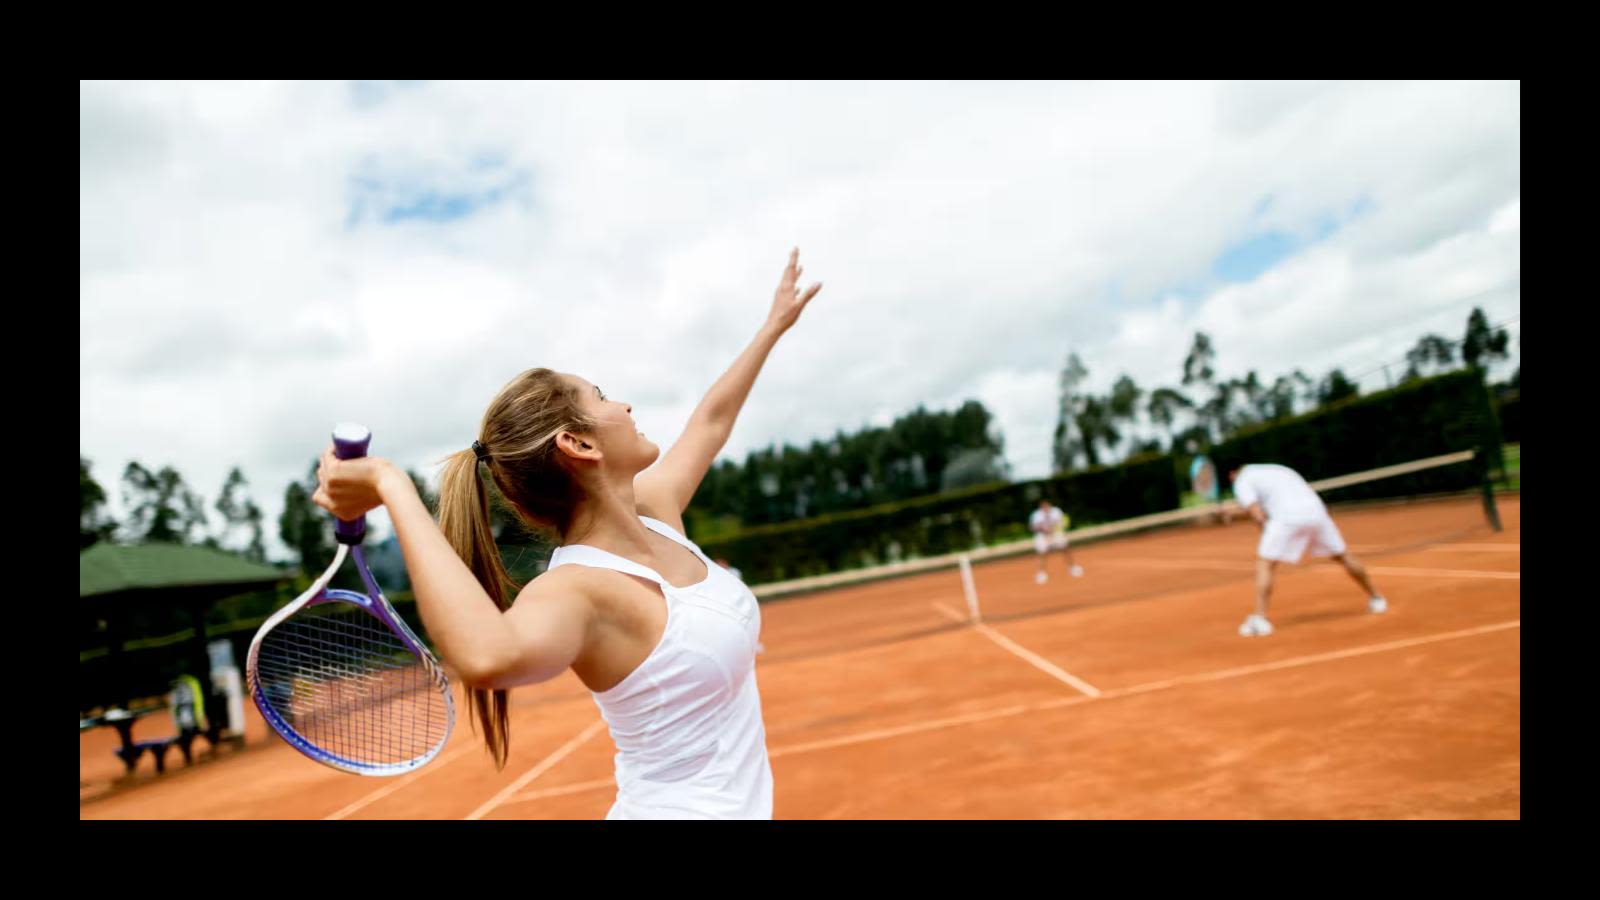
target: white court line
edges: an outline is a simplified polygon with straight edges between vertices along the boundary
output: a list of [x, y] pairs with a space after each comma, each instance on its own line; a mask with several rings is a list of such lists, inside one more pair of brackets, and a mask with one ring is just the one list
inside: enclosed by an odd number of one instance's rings
[[1178, 685], [1223, 680], [1254, 673], [1294, 667], [1447, 640], [1473, 636], [1520, 627], [1520, 620], [1501, 623], [1437, 635], [1395, 641], [1280, 661], [1175, 678], [1108, 692], [1116, 697], [1165, 689]]
[[[1444, 569], [1409, 567], [1381, 567], [1368, 565], [1367, 570], [1373, 573], [1407, 577], [1477, 578], [1496, 580], [1520, 580], [1520, 572], [1503, 572], [1479, 570]], [[1097, 563], [1142, 568], [1187, 569], [1225, 571], [1254, 572], [1255, 562], [1243, 563], [1196, 561], [1125, 559], [1101, 560]], [[1344, 574], [1342, 568], [1301, 565], [1298, 571]], [[1289, 572], [1298, 570], [1290, 567]]]
[[1520, 627], [1520, 619], [1491, 625], [1386, 643], [1360, 646], [1341, 651], [1292, 658], [1265, 664], [1198, 674], [1106, 691], [1097, 697], [1077, 696], [946, 719], [937, 720], [832, 739], [771, 751], [771, 757], [831, 748], [1022, 714], [1108, 700], [1167, 689], [1198, 681], [1220, 681], [1265, 671], [1300, 667], [1333, 660], [1373, 654], [1396, 649], [1463, 638]]
[[980, 633], [1005, 649], [1066, 684], [1091, 697], [1097, 697], [1102, 694], [1099, 689], [1055, 665], [1037, 654], [1018, 644], [986, 625], [978, 623], [973, 627]]
[[478, 820], [490, 811], [504, 802], [522, 788], [558, 763], [601, 730], [605, 724], [604, 719], [593, 723], [582, 732], [499, 792], [479, 807], [463, 818], [467, 820]]
[[1367, 566], [1368, 572], [1384, 575], [1423, 577], [1470, 578], [1513, 580], [1520, 580], [1520, 572], [1494, 572], [1488, 571], [1398, 567], [1387, 567]]
[[[1402, 551], [1405, 553], [1420, 552], [1520, 552], [1520, 543], [1442, 543]], [[1389, 552], [1395, 548], [1385, 545], [1348, 544], [1349, 549], [1353, 552], [1360, 553]]]
[[324, 820], [340, 820], [412, 783], [417, 779], [440, 769], [469, 752], [481, 749], [478, 745], [469, 744], [458, 748], [452, 752], [436, 759], [431, 764], [372, 792], [324, 818]]
[[[1011, 706], [1000, 709], [882, 729], [770, 750], [768, 756], [774, 758], [930, 731], [978, 722], [1149, 693], [1197, 682], [1226, 680], [1260, 672], [1305, 666], [1333, 660], [1373, 654], [1401, 648], [1458, 639], [1521, 627], [1519, 619], [1486, 626], [1378, 644], [1360, 646], [1341, 651], [1292, 658], [1264, 664], [1203, 673], [1102, 692], [1098, 697], [1074, 696], [1028, 705]], [[551, 790], [569, 794], [609, 786], [611, 781], [597, 781]]]
[[[1007, 638], [986, 625], [974, 623], [975, 629], [983, 635], [1041, 670], [1085, 694], [1092, 697], [1098, 696], [1102, 693], [1093, 686]], [[935, 601], [932, 605], [947, 617], [959, 622], [969, 621], [941, 603]]]

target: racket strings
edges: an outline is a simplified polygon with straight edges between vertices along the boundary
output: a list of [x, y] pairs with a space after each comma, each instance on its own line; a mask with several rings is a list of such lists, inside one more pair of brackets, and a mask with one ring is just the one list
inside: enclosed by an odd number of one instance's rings
[[297, 733], [321, 750], [359, 764], [374, 765], [403, 764], [435, 753], [449, 733], [451, 717], [443, 674], [366, 610], [352, 604], [337, 603], [318, 606], [286, 619], [263, 638], [256, 667], [262, 696]]

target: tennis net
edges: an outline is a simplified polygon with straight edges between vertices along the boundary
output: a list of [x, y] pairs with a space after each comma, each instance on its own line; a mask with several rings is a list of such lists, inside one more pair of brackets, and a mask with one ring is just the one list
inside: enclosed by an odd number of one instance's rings
[[[1165, 511], [1116, 522], [1087, 525], [1067, 532], [1073, 562], [1082, 567], [1082, 577], [1069, 576], [1064, 553], [1050, 552], [1045, 559], [1048, 583], [1037, 584], [1038, 563], [1031, 538], [921, 559], [758, 586], [753, 590], [762, 601], [764, 658], [768, 660], [833, 653], [876, 644], [914, 639], [969, 626], [974, 616], [995, 622], [1144, 599], [1253, 579], [1253, 561], [1259, 532], [1230, 499], [1218, 504]], [[1479, 460], [1468, 450], [1311, 482], [1340, 528], [1352, 553], [1378, 559], [1498, 530], [1498, 513]], [[1019, 520], [1032, 509], [1018, 509]]]

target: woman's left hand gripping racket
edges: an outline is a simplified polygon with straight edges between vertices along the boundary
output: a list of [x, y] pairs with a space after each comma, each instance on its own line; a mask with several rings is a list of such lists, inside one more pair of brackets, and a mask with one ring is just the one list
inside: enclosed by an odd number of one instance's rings
[[[449, 682], [440, 664], [382, 595], [359, 547], [365, 535], [365, 517], [353, 521], [336, 521], [337, 552], [331, 565], [302, 595], [269, 618], [255, 634], [248, 653], [247, 676], [250, 693], [267, 723], [292, 746], [314, 760], [348, 773], [382, 777], [410, 772], [432, 760], [447, 742], [453, 726], [454, 706]], [[336, 456], [345, 459], [365, 456], [371, 435], [363, 425], [341, 424], [333, 432]], [[366, 588], [366, 594], [326, 587], [349, 553], [353, 555]]]

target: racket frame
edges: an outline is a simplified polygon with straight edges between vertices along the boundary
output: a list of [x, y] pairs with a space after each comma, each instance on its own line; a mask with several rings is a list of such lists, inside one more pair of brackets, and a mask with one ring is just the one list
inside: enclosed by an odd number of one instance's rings
[[[455, 715], [453, 693], [443, 667], [382, 594], [366, 562], [360, 543], [364, 535], [364, 523], [341, 523], [337, 529], [339, 539], [334, 559], [328, 567], [302, 594], [269, 617], [255, 633], [248, 652], [246, 671], [248, 690], [267, 724], [290, 745], [311, 759], [343, 772], [368, 776], [393, 776], [411, 772], [433, 760], [447, 743], [453, 731]], [[425, 755], [403, 762], [378, 764], [349, 759], [320, 747], [299, 733], [271, 704], [257, 675], [260, 648], [266, 636], [277, 626], [298, 612], [326, 603], [343, 603], [356, 606], [375, 618], [402, 640], [418, 658], [443, 699], [445, 711], [444, 735]], [[367, 593], [326, 587], [348, 556], [353, 556]], [[335, 439], [339, 444], [346, 435], [336, 428]], [[365, 455], [364, 439], [358, 452], [351, 455]]]

